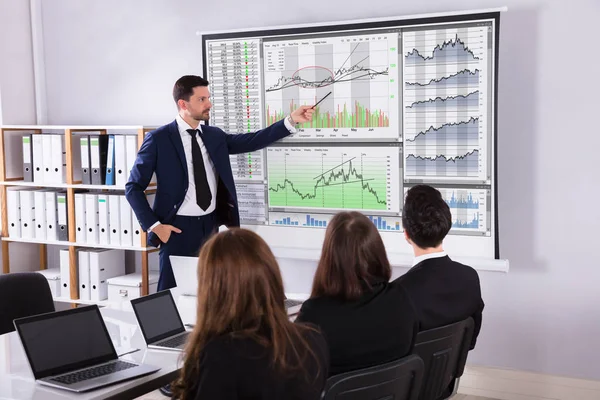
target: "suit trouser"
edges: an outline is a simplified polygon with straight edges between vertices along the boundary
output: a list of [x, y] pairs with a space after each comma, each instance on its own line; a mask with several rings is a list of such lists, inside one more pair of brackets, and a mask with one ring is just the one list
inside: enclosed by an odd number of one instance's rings
[[169, 258], [170, 255], [185, 256], [198, 256], [201, 247], [210, 237], [214, 233], [218, 231], [218, 229], [215, 212], [202, 216], [176, 216], [171, 224], [181, 230], [181, 233], [172, 232], [168, 242], [160, 246], [159, 254], [160, 274], [157, 290], [159, 291], [169, 289], [176, 287], [176, 283]]

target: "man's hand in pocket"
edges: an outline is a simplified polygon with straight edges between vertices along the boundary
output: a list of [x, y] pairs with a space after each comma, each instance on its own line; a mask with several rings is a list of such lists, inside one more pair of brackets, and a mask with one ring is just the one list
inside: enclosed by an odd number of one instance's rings
[[174, 232], [178, 234], [181, 233], [181, 230], [171, 225], [165, 224], [160, 224], [158, 225], [152, 229], [152, 232], [156, 234], [161, 241], [163, 243], [167, 243], [170, 238], [171, 234]]

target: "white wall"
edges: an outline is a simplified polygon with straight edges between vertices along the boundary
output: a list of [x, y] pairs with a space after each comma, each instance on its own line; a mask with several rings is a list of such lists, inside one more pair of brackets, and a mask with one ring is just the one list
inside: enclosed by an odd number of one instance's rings
[[0, 124], [29, 124], [36, 123], [36, 115], [34, 89], [34, 83], [29, 0], [0, 0]]
[[[35, 124], [36, 120], [31, 35], [29, 0], [0, 0], [0, 124]], [[38, 247], [19, 243], [9, 244], [11, 271], [24, 271], [39, 269], [39, 256]]]
[[[200, 2], [189, 0], [122, 1], [112, 0], [97, 1], [55, 0], [43, 9], [44, 42], [49, 123], [140, 124], [163, 124], [174, 118], [175, 110], [170, 93], [173, 82], [182, 74], [201, 72], [200, 41], [195, 32], [273, 25], [388, 16], [509, 5], [509, 11], [502, 16], [500, 47], [499, 131], [499, 202], [501, 257], [511, 259], [510, 274], [480, 273], [485, 301], [484, 325], [477, 349], [470, 356], [471, 363], [600, 380], [600, 290], [600, 264], [595, 256], [600, 228], [600, 208], [595, 207], [600, 169], [597, 162], [600, 139], [595, 118], [599, 104], [597, 21], [600, 16], [600, 3], [596, 0], [510, 0], [500, 1], [468, 0], [413, 2], [382, 0], [368, 7], [361, 0], [303, 1], [288, 7], [275, 0]], [[310, 263], [283, 264], [289, 291], [309, 287], [314, 267]]]

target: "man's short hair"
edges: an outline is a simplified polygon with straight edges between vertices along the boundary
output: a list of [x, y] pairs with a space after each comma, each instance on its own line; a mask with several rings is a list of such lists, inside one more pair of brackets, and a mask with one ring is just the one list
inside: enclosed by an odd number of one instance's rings
[[193, 93], [193, 88], [200, 86], [205, 87], [209, 85], [209, 82], [205, 79], [199, 76], [191, 75], [185, 75], [178, 79], [175, 84], [173, 90], [173, 97], [176, 105], [180, 99], [187, 101], [189, 101], [190, 97]]
[[405, 199], [402, 215], [402, 223], [404, 229], [411, 241], [421, 248], [429, 248], [436, 247], [440, 245], [452, 226], [452, 218], [449, 206], [443, 198], [438, 190], [428, 185], [417, 185], [408, 190]]

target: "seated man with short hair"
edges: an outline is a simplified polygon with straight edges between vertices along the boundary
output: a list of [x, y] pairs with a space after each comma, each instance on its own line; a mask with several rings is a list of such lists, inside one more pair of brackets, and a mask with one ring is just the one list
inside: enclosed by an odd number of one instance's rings
[[418, 185], [411, 188], [407, 193], [403, 210], [402, 221], [406, 240], [412, 245], [415, 257], [412, 268], [405, 274], [394, 281], [405, 289], [411, 300], [419, 322], [420, 331], [428, 330], [464, 320], [471, 316], [474, 321], [474, 331], [470, 349], [474, 348], [481, 326], [484, 303], [481, 297], [480, 282], [477, 272], [471, 267], [451, 260], [443, 249], [442, 244], [453, 223], [449, 207], [437, 189], [426, 185]]

